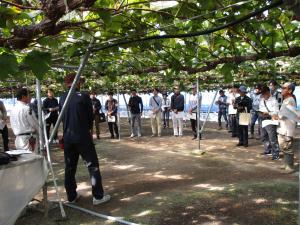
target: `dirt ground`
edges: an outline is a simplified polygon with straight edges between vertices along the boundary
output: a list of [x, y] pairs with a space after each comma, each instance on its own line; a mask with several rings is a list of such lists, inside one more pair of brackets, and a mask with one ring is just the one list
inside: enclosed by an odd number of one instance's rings
[[[248, 148], [236, 147], [237, 139], [231, 138], [229, 133], [225, 130], [217, 130], [216, 123], [209, 123], [200, 142], [200, 152], [198, 152], [198, 142], [192, 139], [189, 123], [186, 124], [183, 137], [172, 137], [172, 129], [164, 129], [162, 137], [151, 137], [151, 129], [148, 121], [143, 121], [143, 133], [141, 138], [129, 138], [128, 123], [123, 118], [121, 134], [121, 141], [111, 139], [106, 124], [101, 124], [101, 140], [94, 140], [100, 161], [104, 190], [113, 197], [110, 202], [97, 206], [93, 206], [89, 179], [87, 170], [80, 160], [77, 173], [78, 192], [84, 196], [78, 200], [77, 205], [103, 214], [121, 218], [128, 221], [141, 224], [162, 225], [291, 225], [297, 224], [298, 197], [298, 172], [288, 174], [280, 168], [282, 160], [272, 161], [269, 156], [260, 155], [263, 150], [260, 140], [250, 139]], [[120, 224], [115, 222], [102, 219], [65, 207], [69, 220], [61, 221], [59, 207], [50, 211], [47, 219], [43, 218], [43, 214], [37, 211], [28, 209], [26, 213], [18, 219], [16, 225], [45, 225], [56, 224], [77, 225]], [[64, 169], [63, 152], [55, 147], [52, 151], [52, 157], [61, 195], [66, 199], [63, 184]], [[54, 188], [49, 186], [49, 200], [56, 200]], [[299, 150], [300, 132], [298, 128], [295, 149]], [[41, 199], [41, 193], [36, 197]]]

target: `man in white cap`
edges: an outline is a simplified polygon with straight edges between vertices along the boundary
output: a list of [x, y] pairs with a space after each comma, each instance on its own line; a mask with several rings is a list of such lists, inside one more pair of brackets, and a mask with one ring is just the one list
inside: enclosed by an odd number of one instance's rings
[[288, 82], [282, 86], [282, 91], [281, 93], [283, 97], [283, 101], [278, 116], [279, 121], [279, 125], [277, 129], [278, 137], [279, 144], [280, 148], [284, 154], [284, 165], [285, 169], [289, 171], [293, 171], [294, 161], [294, 153], [292, 147], [293, 142], [293, 138], [295, 131], [297, 120], [298, 122], [300, 118], [299, 113], [296, 109], [296, 102], [293, 96], [293, 93], [295, 89], [295, 84]]
[[[250, 113], [250, 111], [252, 108], [252, 102], [251, 98], [246, 95], [247, 91], [246, 87], [244, 86], [240, 86], [239, 91], [240, 96], [236, 98], [235, 102], [235, 106], [233, 106], [237, 109], [238, 115], [238, 121], [240, 118], [240, 113]], [[248, 125], [240, 125], [241, 121], [239, 121], [238, 126], [238, 132], [239, 142], [237, 145], [237, 146], [241, 146], [248, 147]]]

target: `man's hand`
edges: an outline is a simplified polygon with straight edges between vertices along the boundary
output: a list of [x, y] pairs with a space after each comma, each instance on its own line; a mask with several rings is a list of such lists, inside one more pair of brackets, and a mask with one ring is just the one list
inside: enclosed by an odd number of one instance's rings
[[187, 112], [190, 112], [188, 113], [192, 115], [192, 109], [188, 109], [190, 110]]
[[273, 115], [272, 118], [274, 120], [279, 120], [279, 116], [277, 115]]

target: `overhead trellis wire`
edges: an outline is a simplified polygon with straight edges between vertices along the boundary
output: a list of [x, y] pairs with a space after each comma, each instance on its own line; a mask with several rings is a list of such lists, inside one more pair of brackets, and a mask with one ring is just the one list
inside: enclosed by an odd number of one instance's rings
[[[219, 26], [209, 29], [201, 31], [188, 33], [180, 34], [176, 34], [156, 35], [143, 38], [133, 39], [129, 40], [125, 40], [115, 43], [104, 46], [97, 47], [93, 47], [90, 52], [95, 52], [123, 45], [139, 42], [143, 42], [153, 40], [165, 39], [176, 38], [185, 38], [198, 36], [210, 34], [223, 29], [234, 26], [262, 13], [267, 10], [274, 8], [284, 3], [284, 1], [283, 0], [279, 0], [272, 3], [246, 15], [236, 20], [223, 25]], [[76, 56], [82, 55], [80, 54], [76, 54]]]

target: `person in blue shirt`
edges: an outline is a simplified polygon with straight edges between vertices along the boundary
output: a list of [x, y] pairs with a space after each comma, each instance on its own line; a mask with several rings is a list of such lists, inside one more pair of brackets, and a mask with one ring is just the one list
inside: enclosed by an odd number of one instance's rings
[[222, 89], [221, 91], [220, 89], [219, 94], [220, 95], [216, 103], [219, 107], [218, 116], [218, 120], [219, 130], [223, 129], [222, 128], [222, 124], [221, 121], [222, 115], [224, 119], [226, 124], [226, 129], [228, 129], [228, 125], [227, 112], [228, 106], [227, 97]]

